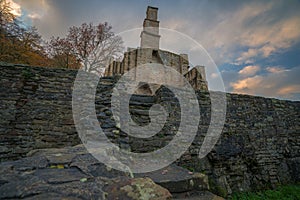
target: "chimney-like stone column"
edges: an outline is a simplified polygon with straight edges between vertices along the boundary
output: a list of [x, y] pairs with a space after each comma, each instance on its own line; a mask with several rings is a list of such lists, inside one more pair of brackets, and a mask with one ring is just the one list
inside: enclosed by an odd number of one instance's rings
[[141, 33], [141, 48], [146, 48], [159, 49], [159, 42], [160, 38], [159, 31], [159, 21], [157, 21], [158, 8], [148, 6], [147, 8], [146, 17], [143, 24], [143, 30]]

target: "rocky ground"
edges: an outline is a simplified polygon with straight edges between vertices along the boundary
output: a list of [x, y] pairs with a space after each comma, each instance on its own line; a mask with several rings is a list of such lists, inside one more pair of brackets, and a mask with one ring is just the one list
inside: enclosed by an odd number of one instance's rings
[[209, 187], [206, 175], [191, 172], [178, 166], [172, 165], [161, 170], [145, 174], [135, 174], [133, 179], [129, 174], [108, 168], [90, 155], [82, 145], [77, 146], [58, 149], [49, 149], [35, 150], [30, 152], [27, 157], [16, 161], [0, 162], [0, 199], [58, 199], [75, 200], [82, 199], [133, 200], [154, 200], [177, 199], [212, 199], [216, 200], [221, 198], [209, 192]]

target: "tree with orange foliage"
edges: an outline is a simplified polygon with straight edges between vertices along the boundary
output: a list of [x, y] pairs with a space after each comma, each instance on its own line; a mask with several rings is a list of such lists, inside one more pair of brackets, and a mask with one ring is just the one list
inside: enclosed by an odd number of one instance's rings
[[22, 21], [18, 20], [16, 16], [12, 14], [12, 10], [9, 2], [5, 0], [0, 0], [0, 61], [15, 63], [27, 64], [31, 65], [44, 66], [48, 65], [49, 61], [46, 55], [42, 45], [42, 40], [40, 35], [35, 27], [31, 27], [23, 28], [27, 26], [21, 26]]

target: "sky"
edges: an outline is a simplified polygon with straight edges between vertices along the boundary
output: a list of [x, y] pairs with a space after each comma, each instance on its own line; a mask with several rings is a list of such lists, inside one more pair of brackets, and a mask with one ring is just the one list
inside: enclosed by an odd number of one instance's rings
[[[300, 0], [253, 1], [233, 0], [229, 1], [219, 0], [166, 0], [162, 1], [154, 0], [134, 0], [128, 1], [118, 0], [103, 1], [99, 0], [10, 0], [15, 12], [27, 24], [36, 26], [45, 40], [53, 36], [63, 36], [67, 33], [68, 27], [77, 26], [84, 22], [91, 22], [95, 23], [106, 22], [113, 26], [113, 31], [123, 37], [126, 46], [135, 47], [139, 45], [139, 35], [146, 9], [148, 5], [158, 7], [159, 11], [158, 17], [160, 22], [160, 27], [165, 29], [161, 31], [162, 39], [161, 48], [178, 53], [189, 53], [192, 66], [199, 65], [205, 65], [210, 90], [218, 90], [215, 83], [221, 76], [226, 92], [246, 94], [292, 100], [300, 100]], [[213, 65], [208, 62], [208, 57], [216, 64], [218, 70], [212, 70]]]

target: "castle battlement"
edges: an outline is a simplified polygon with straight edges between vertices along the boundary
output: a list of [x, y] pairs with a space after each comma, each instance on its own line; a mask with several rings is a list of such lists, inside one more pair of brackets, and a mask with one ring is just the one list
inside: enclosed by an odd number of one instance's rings
[[128, 71], [133, 69], [140, 65], [150, 63], [156, 63], [173, 68], [185, 77], [190, 83], [195, 90], [202, 90], [207, 91], [208, 87], [207, 82], [205, 76], [205, 70], [204, 66], [198, 66], [191, 69], [190, 68], [188, 56], [187, 54], [177, 54], [159, 49], [159, 42], [160, 38], [159, 31], [159, 21], [157, 20], [158, 12], [158, 8], [148, 6], [145, 19], [143, 25], [143, 30], [141, 33], [141, 47], [136, 49], [132, 48], [128, 48], [128, 51], [124, 53], [123, 61], [113, 61], [106, 69], [104, 75], [106, 77], [122, 75]]

